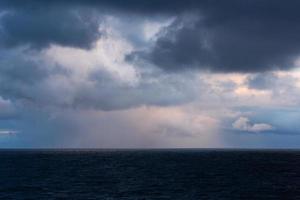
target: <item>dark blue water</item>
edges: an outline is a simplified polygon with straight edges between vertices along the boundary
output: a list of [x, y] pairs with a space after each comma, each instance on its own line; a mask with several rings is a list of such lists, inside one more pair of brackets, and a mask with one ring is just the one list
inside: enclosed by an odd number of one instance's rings
[[0, 151], [0, 199], [39, 199], [88, 199], [123, 200], [170, 199], [174, 200], [195, 199], [272, 199], [300, 199], [300, 151], [237, 151], [205, 150], [123, 150], [75, 151], [51, 151]]

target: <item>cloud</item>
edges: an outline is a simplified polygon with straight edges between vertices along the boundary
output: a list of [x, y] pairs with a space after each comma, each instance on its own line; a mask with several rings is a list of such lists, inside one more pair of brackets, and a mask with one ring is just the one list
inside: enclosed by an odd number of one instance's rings
[[280, 69], [287, 70], [295, 66], [294, 62], [300, 54], [299, 42], [300, 36], [300, 31], [298, 24], [300, 20], [299, 12], [294, 8], [298, 6], [298, 3], [294, 1], [284, 4], [277, 1], [268, 2], [264, 1], [249, 1], [245, 2], [237, 1], [228, 1], [220, 3], [202, 1], [195, 8], [197, 11], [190, 10], [187, 14], [178, 15], [176, 20], [172, 24], [161, 31], [157, 40], [151, 49], [136, 52], [132, 57], [146, 59], [159, 67], [168, 71], [180, 71], [188, 69], [196, 69], [223, 72], [262, 72]]
[[190, 86], [194, 84], [200, 85], [201, 81], [195, 75], [188, 73], [177, 75], [172, 75], [163, 73], [159, 70], [152, 68], [143, 69], [129, 63], [125, 59], [126, 53], [132, 51], [133, 47], [129, 43], [119, 36], [109, 32], [97, 41], [92, 49], [82, 49], [52, 45], [52, 46], [40, 52], [23, 50], [22, 48], [18, 50], [4, 51], [3, 58], [0, 62], [0, 94], [5, 98], [26, 104], [28, 103], [40, 107], [52, 107], [61, 108], [65, 107], [79, 109], [89, 109], [112, 110], [125, 109], [147, 105], [157, 105], [162, 106], [177, 105], [188, 102], [194, 99], [196, 95], [196, 88]]
[[[12, 1], [4, 0], [0, 2], [0, 47], [5, 48], [11, 48], [21, 46], [28, 46], [32, 49], [39, 49], [46, 48], [53, 44], [64, 46], [88, 49], [92, 48], [93, 44], [97, 41], [102, 34], [99, 30], [99, 26], [101, 25], [103, 16], [108, 15], [112, 15], [121, 17], [127, 26], [123, 27], [124, 32], [135, 32], [135, 36], [128, 35], [132, 41], [134, 40], [138, 41], [141, 34], [136, 32], [140, 27], [136, 24], [132, 25], [132, 22], [138, 22], [139, 20], [155, 13], [165, 15], [164, 12], [169, 13], [182, 8], [177, 5], [170, 2], [170, 6], [165, 6], [160, 1], [152, 2], [143, 2], [134, 0], [126, 2], [101, 0], [99, 1], [90, 0], [86, 1], [77, 0], [73, 1], [36, 1], [32, 0], [18, 1]], [[133, 19], [130, 15], [140, 15]], [[158, 8], [162, 6], [162, 10]]]
[[18, 131], [14, 130], [0, 130], [0, 135], [10, 135], [18, 133]]
[[48, 98], [45, 95], [46, 92], [45, 81], [49, 79], [49, 77], [55, 76], [58, 74], [66, 74], [66, 72], [56, 65], [49, 65], [35, 53], [29, 53], [22, 49], [11, 51], [1, 51], [0, 70], [0, 95], [4, 98], [9, 100], [20, 101], [28, 101], [34, 103], [38, 103], [39, 100]]
[[250, 75], [247, 80], [246, 83], [250, 89], [253, 89], [257, 91], [264, 92], [268, 92], [271, 94], [273, 102], [277, 102], [283, 105], [299, 105], [300, 101], [299, 100], [300, 84], [299, 86], [300, 77], [297, 71], [281, 72], [274, 72], [262, 73], [254, 74]]
[[251, 88], [261, 90], [271, 89], [278, 80], [278, 77], [273, 73], [262, 73], [249, 77], [248, 82], [248, 86]]
[[15, 118], [17, 114], [16, 111], [16, 110], [12, 102], [8, 100], [4, 100], [0, 95], [0, 120], [5, 120]]
[[[250, 1], [244, 2], [233, 0], [223, 2], [190, 0], [183, 2], [178, 0], [157, 1], [145, 2], [134, 0], [124, 2], [116, 1], [50, 1], [1, 1], [0, 6], [1, 13], [0, 24], [0, 41], [3, 47], [13, 47], [25, 45], [35, 48], [43, 48], [53, 44], [81, 48], [91, 48], [103, 33], [99, 31], [99, 26], [103, 20], [103, 16], [108, 14], [122, 18], [136, 33], [128, 33], [127, 38], [144, 46], [128, 57], [130, 58], [142, 59], [168, 71], [177, 71], [189, 69], [197, 69], [224, 72], [262, 72], [279, 69], [287, 70], [294, 67], [294, 62], [300, 54], [300, 29], [298, 25], [300, 19], [300, 15], [297, 9], [300, 3], [296, 1], [282, 2], [278, 0], [270, 2], [264, 1]], [[171, 24], [156, 34], [156, 39], [152, 45], [142, 43], [140, 36], [144, 34], [135, 26], [128, 22], [134, 15], [136, 19], [154, 19], [159, 16], [163, 19], [175, 19]]]
[[261, 132], [270, 131], [274, 129], [271, 125], [264, 123], [259, 123], [251, 124], [249, 119], [245, 117], [240, 117], [232, 124], [233, 128], [240, 131], [254, 132], [256, 133]]
[[4, 6], [0, 4], [0, 13], [2, 8], [2, 14], [0, 18], [0, 47], [8, 48], [9, 47], [24, 46], [24, 45], [39, 49], [42, 48], [47, 47], [51, 44], [59, 44], [65, 46], [70, 46], [82, 48], [91, 48], [95, 40], [101, 36], [98, 30], [100, 22], [100, 17], [94, 13], [92, 8], [88, 9], [71, 6], [61, 6], [58, 2], [48, 5], [32, 2], [27, 2], [23, 4], [16, 1], [14, 5], [13, 1], [9, 6]]
[[[23, 133], [17, 135], [14, 145], [33, 147], [181, 147], [222, 147], [224, 137], [229, 137], [225, 131], [267, 132], [271, 131], [280, 135], [287, 132], [295, 134], [300, 130], [297, 126], [299, 101], [300, 78], [295, 71], [290, 70], [299, 62], [300, 40], [298, 2], [267, 1], [242, 1], [231, 0], [222, 2], [189, 0], [185, 1], [157, 0], [150, 1], [130, 0], [126, 1], [90, 0], [61, 1], [3, 0], [0, 4], [0, 130], [19, 130]], [[259, 138], [258, 134], [242, 134], [244, 138]], [[284, 110], [274, 114], [273, 110], [284, 109], [288, 107], [290, 111]], [[271, 109], [264, 113], [261, 108]]]

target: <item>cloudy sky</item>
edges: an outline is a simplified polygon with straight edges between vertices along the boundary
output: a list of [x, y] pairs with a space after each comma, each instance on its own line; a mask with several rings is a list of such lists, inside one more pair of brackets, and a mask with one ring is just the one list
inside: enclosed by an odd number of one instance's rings
[[0, 0], [0, 147], [9, 148], [61, 148], [65, 147], [100, 148], [174, 148], [178, 147], [193, 148], [197, 147], [214, 148], [300, 148], [300, 1], [231, 0], [227, 1], [201, 0], [154, 0], [150, 1], [132, 0], [123, 1], [98, 0], [39, 1], [27, 0]]

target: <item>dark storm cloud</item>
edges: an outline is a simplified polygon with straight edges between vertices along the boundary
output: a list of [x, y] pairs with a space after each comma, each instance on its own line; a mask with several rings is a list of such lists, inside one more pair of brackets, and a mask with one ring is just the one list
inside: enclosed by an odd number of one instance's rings
[[38, 48], [38, 49], [49, 46], [49, 44], [59, 44], [65, 46], [69, 46], [83, 48], [90, 48], [95, 40], [101, 35], [98, 31], [99, 25], [99, 18], [97, 18], [93, 10], [72, 6], [46, 5], [32, 3], [32, 7], [30, 4], [5, 6], [0, 4], [0, 12], [2, 9], [2, 15], [0, 18], [0, 47], [13, 47], [21, 45], [28, 45], [32, 48]]
[[205, 1], [189, 0], [185, 1], [175, 0], [167, 0], [163, 1], [159, 0], [146, 1], [134, 0], [125, 0], [127, 1], [119, 0], [58, 0], [51, 0], [53, 1], [46, 0], [42, 0], [38, 1], [34, 0], [3, 0], [0, 2], [0, 6], [7, 8], [17, 8], [50, 7], [71, 7], [75, 6], [78, 7], [91, 7], [96, 8], [100, 10], [103, 9], [109, 11], [115, 10], [120, 11], [136, 13], [141, 14], [161, 14], [178, 13], [191, 8], [196, 8], [200, 5], [205, 6], [203, 5], [209, 4], [209, 1]]
[[256, 0], [250, 1], [236, 0], [224, 1], [190, 0], [184, 1], [176, 0], [157, 1], [159, 0], [147, 1], [130, 0], [126, 1], [110, 1], [106, 0], [96, 1], [92, 0], [82, 1], [35, 1], [31, 0], [23, 1], [1, 1], [0, 8], [4, 13], [1, 18], [0, 40], [1, 46], [10, 47], [27, 44], [33, 47], [41, 48], [53, 43], [68, 46], [84, 48], [89, 48], [100, 35], [98, 31], [99, 19], [99, 14], [115, 14], [119, 12], [149, 17], [163, 15], [176, 17], [176, 21], [160, 33], [154, 47], [143, 52], [135, 52], [135, 56], [145, 59], [164, 69], [171, 71], [176, 71], [189, 68], [194, 69], [207, 69], [212, 71], [231, 72], [259, 72], [277, 69], [288, 69], [293, 67], [293, 61], [300, 53], [300, 15], [298, 11], [300, 1], [262, 1]]
[[199, 3], [197, 9], [186, 10], [189, 15], [179, 15], [175, 21], [158, 35], [158, 38], [152, 49], [139, 52], [133, 55], [149, 60], [157, 66], [169, 71], [175, 71], [187, 69], [200, 69], [224, 72], [262, 72], [277, 69], [287, 69], [291, 68], [296, 57], [300, 55], [300, 15], [298, 11], [300, 2], [290, 1], [284, 3], [281, 1], [229, 1], [216, 2], [212, 1], [209, 3]]
[[4, 0], [0, 2], [0, 47], [14, 47], [22, 45], [28, 45], [32, 48], [42, 48], [47, 47], [51, 44], [57, 44], [65, 46], [69, 46], [83, 48], [88, 48], [92, 47], [94, 41], [99, 38], [101, 34], [98, 29], [101, 18], [101, 14], [110, 14], [122, 11], [128, 14], [133, 13], [145, 15], [145, 14], [165, 12], [169, 13], [172, 8], [176, 10], [182, 9], [175, 3], [168, 3], [171, 7], [165, 5], [158, 1], [138, 1], [134, 0], [128, 1], [110, 1], [106, 0], [98, 1], [80, 1], [76, 0], [72, 1], [44, 1], [26, 0], [22, 1], [16, 0]]

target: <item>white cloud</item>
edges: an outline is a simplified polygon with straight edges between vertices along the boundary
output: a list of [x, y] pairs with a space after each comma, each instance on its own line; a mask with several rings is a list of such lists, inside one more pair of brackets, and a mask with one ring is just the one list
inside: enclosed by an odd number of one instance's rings
[[18, 133], [20, 131], [12, 130], [1, 130], [0, 128], [0, 135], [9, 135]]
[[83, 80], [88, 79], [88, 76], [95, 71], [102, 70], [108, 73], [117, 81], [119, 81], [125, 84], [133, 84], [137, 82], [139, 78], [139, 75], [134, 66], [125, 61], [126, 55], [130, 53], [134, 48], [124, 39], [119, 37], [112, 31], [109, 31], [96, 42], [95, 48], [89, 50], [53, 45], [48, 49], [44, 51], [44, 55], [45, 59], [49, 62], [54, 62], [54, 64], [57, 64], [70, 71], [75, 79], [79, 80]]
[[256, 132], [256, 133], [260, 132], [269, 131], [274, 129], [271, 125], [264, 123], [260, 123], [252, 124], [248, 118], [244, 117], [240, 117], [232, 124], [233, 128], [237, 130], [251, 132]]
[[144, 23], [144, 28], [143, 33], [144, 31], [144, 37], [148, 40], [154, 39], [155, 40], [156, 35], [160, 32], [163, 27], [166, 27], [170, 25], [175, 19], [176, 18], [168, 18], [167, 20], [159, 21], [149, 21], [149, 20]]

